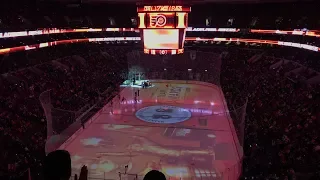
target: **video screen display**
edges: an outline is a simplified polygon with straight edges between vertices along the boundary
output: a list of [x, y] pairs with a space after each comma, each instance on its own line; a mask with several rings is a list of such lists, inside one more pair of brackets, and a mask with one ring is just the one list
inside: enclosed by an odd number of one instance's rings
[[143, 29], [143, 33], [144, 49], [179, 49], [179, 30], [177, 29]]

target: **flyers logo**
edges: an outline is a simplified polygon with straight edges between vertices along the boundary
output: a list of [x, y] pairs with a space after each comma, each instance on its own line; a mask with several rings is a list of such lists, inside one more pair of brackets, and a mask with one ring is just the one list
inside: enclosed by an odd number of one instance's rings
[[166, 25], [167, 21], [166, 16], [162, 14], [156, 14], [158, 15], [154, 15], [150, 16], [150, 27], [164, 27]]

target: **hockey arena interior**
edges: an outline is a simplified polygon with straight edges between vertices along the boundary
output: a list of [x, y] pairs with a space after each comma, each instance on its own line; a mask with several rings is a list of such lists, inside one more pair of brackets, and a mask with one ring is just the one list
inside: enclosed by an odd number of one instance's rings
[[290, 0], [282, 1], [263, 0], [257, 1], [248, 0], [226, 1], [213, 0], [159, 1], [108, 0], [64, 1], [29, 1], [16, 3], [14, 0], [0, 7], [0, 161], [0, 180], [7, 180], [248, 180], [320, 180], [320, 53], [320, 22], [317, 15], [319, 2]]

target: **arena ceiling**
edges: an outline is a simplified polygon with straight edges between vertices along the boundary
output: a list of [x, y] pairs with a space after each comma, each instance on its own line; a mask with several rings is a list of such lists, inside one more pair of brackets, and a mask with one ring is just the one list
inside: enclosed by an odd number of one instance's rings
[[48, 1], [53, 1], [69, 3], [80, 3], [78, 2], [85, 3], [125, 3], [144, 4], [180, 4], [178, 3], [185, 4], [196, 4], [215, 3], [263, 3], [272, 2], [276, 3], [287, 2], [306, 2], [315, 1], [313, 0], [50, 0]]

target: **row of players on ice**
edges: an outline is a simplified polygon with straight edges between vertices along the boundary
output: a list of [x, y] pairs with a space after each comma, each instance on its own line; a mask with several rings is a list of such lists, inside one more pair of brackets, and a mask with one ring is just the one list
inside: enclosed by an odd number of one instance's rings
[[[144, 89], [152, 86], [152, 83], [149, 81], [143, 81], [140, 86]], [[135, 91], [134, 100], [135, 105], [138, 101], [138, 97], [140, 96], [140, 90], [138, 89], [139, 90]], [[122, 97], [122, 100], [120, 94], [118, 94], [119, 102], [123, 104], [124, 103], [126, 102], [126, 98], [124, 97]], [[134, 78], [132, 82], [133, 84], [133, 86], [136, 82]], [[171, 84], [166, 84], [167, 89], [170, 85]], [[111, 101], [110, 105], [113, 106], [113, 101]]]

